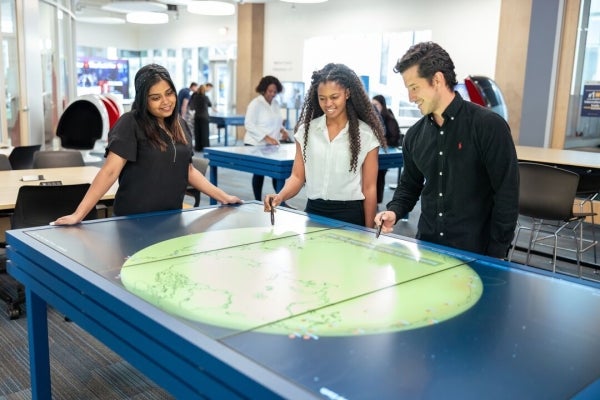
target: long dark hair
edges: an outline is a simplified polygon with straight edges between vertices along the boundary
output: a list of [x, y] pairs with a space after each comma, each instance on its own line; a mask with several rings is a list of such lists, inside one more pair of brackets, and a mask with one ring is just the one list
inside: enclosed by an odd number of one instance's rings
[[303, 150], [303, 158], [306, 163], [306, 152], [310, 122], [314, 119], [323, 115], [323, 111], [319, 105], [318, 94], [318, 85], [327, 82], [335, 82], [350, 92], [350, 96], [346, 102], [346, 107], [349, 124], [348, 132], [350, 139], [350, 148], [351, 156], [349, 170], [355, 172], [358, 166], [358, 155], [360, 151], [360, 142], [359, 119], [368, 124], [379, 141], [381, 147], [386, 148], [384, 130], [376, 111], [372, 105], [370, 99], [365, 90], [362, 82], [355, 72], [345, 65], [329, 63], [323, 69], [313, 72], [310, 86], [306, 95], [306, 100], [303, 105], [298, 122], [295, 128], [296, 133], [300, 125], [304, 125]]
[[[152, 86], [161, 81], [167, 82], [175, 94], [177, 93], [173, 82], [168, 71], [164, 67], [157, 64], [150, 64], [141, 68], [136, 74], [134, 79], [135, 93], [135, 97], [132, 106], [132, 112], [136, 120], [145, 133], [151, 143], [163, 151], [167, 149], [167, 143], [160, 133], [161, 129], [156, 118], [148, 110], [148, 94]], [[187, 144], [187, 140], [179, 120], [179, 115], [176, 111], [180, 105], [176, 104], [173, 113], [164, 120], [166, 127], [173, 136], [174, 141]]]

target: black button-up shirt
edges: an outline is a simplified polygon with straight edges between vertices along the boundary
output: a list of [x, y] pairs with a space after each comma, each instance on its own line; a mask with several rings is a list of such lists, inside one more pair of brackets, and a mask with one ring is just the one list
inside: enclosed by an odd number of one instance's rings
[[387, 206], [388, 210], [394, 211], [398, 218], [412, 210], [421, 196], [421, 215], [419, 220], [417, 238], [423, 240], [499, 258], [505, 257], [512, 241], [518, 216], [519, 173], [516, 152], [508, 124], [501, 116], [488, 109], [464, 100], [457, 94], [443, 114], [444, 122], [440, 128], [434, 121], [432, 115], [425, 116], [408, 130], [403, 145], [404, 165], [399, 185]]

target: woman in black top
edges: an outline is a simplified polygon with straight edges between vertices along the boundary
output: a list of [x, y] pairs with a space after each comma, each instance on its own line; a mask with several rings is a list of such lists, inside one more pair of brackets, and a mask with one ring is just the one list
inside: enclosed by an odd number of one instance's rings
[[190, 108], [195, 111], [194, 118], [194, 150], [198, 152], [203, 151], [204, 147], [210, 147], [209, 134], [209, 108], [212, 108], [212, 104], [209, 98], [206, 94], [207, 89], [206, 85], [200, 85], [196, 91], [192, 96], [190, 100]]
[[[386, 143], [388, 147], [399, 147], [402, 143], [402, 137], [400, 130], [399, 125], [391, 109], [388, 109], [385, 98], [381, 95], [377, 95], [372, 98], [372, 103], [379, 113], [381, 117], [382, 123], [385, 129], [385, 133]], [[377, 182], [377, 203], [380, 204], [383, 200], [383, 194], [387, 169], [381, 169], [378, 171]]]
[[131, 111], [123, 114], [109, 133], [109, 140], [105, 155], [106, 161], [94, 179], [88, 191], [74, 213], [57, 219], [54, 224], [66, 225], [79, 223], [113, 184], [119, 178], [119, 187], [115, 196], [114, 209], [115, 215], [125, 215], [181, 208], [188, 183], [223, 204], [241, 203], [240, 198], [228, 194], [210, 183], [191, 163], [192, 156], [191, 139], [182, 127], [176, 108], [177, 99], [176, 90], [167, 70], [161, 65], [151, 64], [140, 69], [134, 78], [136, 94]]

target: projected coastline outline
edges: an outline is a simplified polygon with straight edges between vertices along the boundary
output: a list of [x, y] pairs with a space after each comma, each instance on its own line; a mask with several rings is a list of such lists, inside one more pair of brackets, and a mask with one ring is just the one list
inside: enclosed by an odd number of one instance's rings
[[127, 289], [165, 311], [191, 320], [231, 329], [248, 330], [314, 339], [323, 336], [361, 335], [413, 329], [438, 323], [460, 314], [474, 305], [482, 295], [483, 285], [476, 272], [460, 260], [440, 253], [422, 249], [409, 242], [374, 240], [372, 234], [338, 229], [307, 228], [305, 232], [277, 231], [271, 228], [242, 228], [183, 236], [155, 244], [136, 253], [125, 262], [119, 277]]

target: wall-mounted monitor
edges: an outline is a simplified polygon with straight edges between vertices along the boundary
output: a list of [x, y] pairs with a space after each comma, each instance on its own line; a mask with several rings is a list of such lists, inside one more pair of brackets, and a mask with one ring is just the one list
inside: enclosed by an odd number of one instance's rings
[[105, 94], [110, 93], [122, 99], [129, 99], [129, 61], [121, 59], [110, 59], [86, 57], [79, 57], [77, 60], [77, 96], [88, 94]]

